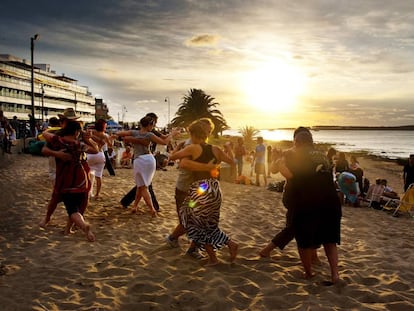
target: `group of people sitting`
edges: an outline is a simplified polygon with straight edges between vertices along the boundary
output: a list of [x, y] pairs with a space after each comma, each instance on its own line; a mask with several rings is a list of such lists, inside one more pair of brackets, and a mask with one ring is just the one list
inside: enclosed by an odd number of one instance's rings
[[390, 187], [387, 184], [387, 180], [385, 179], [378, 178], [375, 180], [375, 184], [371, 184], [365, 196], [369, 206], [375, 209], [381, 210], [386, 203], [391, 199], [395, 199], [399, 200], [400, 196]]
[[360, 206], [360, 202], [363, 198], [367, 189], [367, 183], [365, 178], [364, 180], [364, 172], [357, 159], [354, 155], [350, 155], [350, 161], [347, 160], [344, 152], [337, 152], [334, 148], [330, 148], [327, 153], [327, 157], [330, 163], [337, 187], [337, 189], [341, 204], [348, 203], [356, 207]]
[[346, 160], [345, 153], [341, 152], [338, 153], [338, 157], [336, 157], [336, 150], [333, 148], [329, 148], [327, 155], [330, 160], [336, 180], [339, 197], [342, 203], [348, 203], [355, 207], [359, 207], [362, 202], [366, 202], [368, 206], [377, 209], [382, 209], [385, 204], [391, 199], [395, 199], [399, 200], [400, 196], [389, 186], [387, 180], [382, 178], [378, 178], [375, 180], [375, 184], [370, 184], [369, 180], [364, 177], [364, 172], [354, 154], [350, 156], [350, 161]]

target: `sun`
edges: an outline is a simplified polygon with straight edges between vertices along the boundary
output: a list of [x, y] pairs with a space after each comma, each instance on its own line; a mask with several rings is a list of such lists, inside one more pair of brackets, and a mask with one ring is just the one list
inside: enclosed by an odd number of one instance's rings
[[248, 103], [257, 109], [269, 112], [287, 112], [294, 111], [296, 107], [298, 98], [303, 93], [305, 86], [305, 75], [296, 67], [288, 63], [277, 60], [272, 61], [260, 64], [252, 71], [246, 73], [243, 80], [243, 87]]

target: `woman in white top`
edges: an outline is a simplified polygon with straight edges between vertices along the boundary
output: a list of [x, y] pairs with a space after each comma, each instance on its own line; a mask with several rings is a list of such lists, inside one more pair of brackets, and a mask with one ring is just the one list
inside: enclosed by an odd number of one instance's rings
[[[95, 128], [91, 132], [91, 136], [92, 140], [96, 142], [99, 148], [99, 152], [95, 154], [87, 154], [87, 161], [90, 168], [91, 178], [91, 182], [92, 186], [90, 191], [90, 195], [98, 200], [102, 185], [102, 177], [105, 166], [106, 160], [104, 153], [104, 148], [107, 146], [112, 147], [112, 142], [108, 135], [105, 133], [107, 124], [105, 120], [99, 119], [95, 124]], [[96, 191], [94, 196], [93, 194], [93, 186], [96, 179]]]
[[121, 137], [125, 137], [124, 141], [128, 140], [133, 143], [134, 153], [133, 165], [135, 182], [137, 186], [135, 201], [132, 210], [133, 214], [137, 212], [138, 204], [142, 196], [152, 216], [156, 217], [157, 213], [153, 206], [151, 198], [147, 188], [151, 184], [156, 168], [156, 162], [154, 157], [149, 150], [149, 145], [138, 144], [128, 139], [133, 138], [148, 140], [148, 143], [153, 142], [157, 144], [167, 145], [173, 136], [179, 134], [179, 130], [175, 129], [165, 138], [157, 137], [152, 131], [155, 125], [155, 120], [148, 116], [146, 116], [140, 120], [141, 129], [137, 130], [121, 131], [116, 133], [116, 136]]

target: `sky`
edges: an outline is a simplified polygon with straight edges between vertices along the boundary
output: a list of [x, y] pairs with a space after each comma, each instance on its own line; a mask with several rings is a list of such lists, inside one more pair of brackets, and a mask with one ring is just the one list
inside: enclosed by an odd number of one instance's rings
[[155, 112], [159, 117], [159, 125], [164, 125], [171, 119], [191, 89], [200, 89], [213, 98], [232, 130], [250, 126], [261, 129], [322, 125], [393, 126], [414, 124], [414, 1], [400, 0], [288, 0], [284, 1], [272, 0], [167, 0], [163, 1], [151, 0], [136, 1], [130, 0], [50, 0], [2, 0], [0, 24], [0, 54], [10, 54], [30, 61], [30, 38], [39, 33], [39, 39], [35, 41], [34, 62], [50, 64], [52, 70], [78, 80], [78, 84], [88, 87], [93, 96], [103, 99], [115, 121], [137, 121], [148, 112]]

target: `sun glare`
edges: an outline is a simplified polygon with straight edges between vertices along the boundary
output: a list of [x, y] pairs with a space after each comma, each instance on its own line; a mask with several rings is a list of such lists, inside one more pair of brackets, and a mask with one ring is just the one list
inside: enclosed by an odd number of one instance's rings
[[274, 60], [270, 62], [260, 64], [255, 70], [248, 72], [244, 78], [243, 85], [243, 89], [246, 95], [248, 103], [257, 109], [270, 112], [289, 112], [295, 110], [298, 98], [304, 90], [305, 84], [305, 76], [298, 68], [285, 62]]

